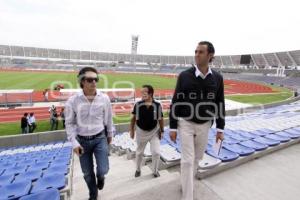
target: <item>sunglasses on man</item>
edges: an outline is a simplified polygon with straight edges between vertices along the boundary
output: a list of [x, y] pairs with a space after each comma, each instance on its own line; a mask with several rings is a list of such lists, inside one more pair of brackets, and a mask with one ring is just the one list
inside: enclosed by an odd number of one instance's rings
[[94, 78], [90, 77], [86, 77], [83, 79], [89, 83], [92, 83], [94, 80], [96, 83], [99, 82], [99, 78], [98, 77]]

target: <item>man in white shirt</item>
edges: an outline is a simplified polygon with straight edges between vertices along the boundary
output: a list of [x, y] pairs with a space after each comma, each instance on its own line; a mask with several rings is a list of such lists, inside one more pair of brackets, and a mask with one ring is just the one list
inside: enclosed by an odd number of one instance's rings
[[[97, 83], [99, 80], [97, 70], [91, 67], [86, 67], [81, 69], [78, 75], [78, 80], [82, 89], [82, 91], [69, 98], [65, 106], [65, 121], [68, 140], [72, 142], [74, 152], [79, 156], [81, 166], [85, 181], [89, 189], [89, 200], [96, 200], [98, 195], [98, 189], [103, 190], [105, 175], [109, 172], [108, 146], [111, 142], [113, 134], [112, 110], [109, 97], [105, 94], [97, 91]], [[96, 169], [96, 176], [95, 175], [93, 163], [93, 155], [95, 156], [97, 168]], [[96, 182], [96, 178], [97, 176], [97, 184]]]
[[29, 132], [29, 133], [33, 133], [36, 128], [36, 120], [34, 114], [35, 113], [30, 113], [28, 120]]

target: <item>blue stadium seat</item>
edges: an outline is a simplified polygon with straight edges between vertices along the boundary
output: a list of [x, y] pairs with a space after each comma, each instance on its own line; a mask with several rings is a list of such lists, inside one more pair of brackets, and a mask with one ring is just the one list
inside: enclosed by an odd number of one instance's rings
[[[225, 128], [224, 130], [224, 134], [230, 136], [237, 134], [232, 130], [228, 129]], [[216, 135], [216, 131], [214, 131], [213, 134], [214, 137]]]
[[236, 144], [240, 142], [240, 141], [227, 136], [227, 138], [225, 135], [223, 142], [223, 143], [230, 144]]
[[27, 159], [22, 162], [24, 165], [30, 166], [36, 163], [36, 160], [34, 159], [25, 158]]
[[251, 133], [246, 131], [240, 130], [236, 130], [236, 132], [240, 134], [240, 135], [249, 139], [252, 139], [257, 137], [257, 135]]
[[26, 159], [25, 155], [23, 155], [23, 157], [16, 156], [16, 157], [10, 159], [13, 160], [18, 163], [23, 163]]
[[162, 145], [169, 144], [167, 140], [164, 138], [163, 137], [160, 141], [160, 145]]
[[258, 137], [254, 139], [253, 140], [253, 141], [264, 144], [270, 146], [275, 146], [280, 144], [280, 142], [272, 139], [269, 139], [265, 137]]
[[66, 159], [70, 160], [71, 159], [71, 155], [73, 155], [68, 153], [69, 154], [64, 154], [60, 153], [56, 155], [55, 159]]
[[270, 134], [270, 135], [265, 136], [266, 138], [271, 139], [282, 142], [282, 143], [287, 142], [291, 140], [291, 138], [286, 136], [282, 136], [274, 134]]
[[211, 147], [212, 146], [215, 144], [216, 139], [214, 138], [210, 139], [208, 139], [208, 143]]
[[58, 152], [63, 153], [72, 153], [72, 147], [64, 147]]
[[216, 155], [214, 151], [212, 151], [214, 150], [210, 148], [207, 150], [207, 154], [209, 154], [211, 156], [219, 159], [223, 161], [221, 162], [229, 162], [237, 159], [238, 157], [239, 159], [239, 155], [238, 154], [231, 151], [227, 150], [224, 148], [222, 148], [219, 155]]
[[38, 179], [42, 176], [42, 170], [29, 170], [25, 172], [20, 174], [15, 177], [15, 181], [27, 180], [31, 180], [34, 181]]
[[299, 134], [291, 133], [292, 132], [280, 131], [282, 132], [278, 132], [274, 134], [287, 137], [291, 137], [289, 138], [295, 139], [300, 138], [300, 131]]
[[60, 195], [58, 190], [56, 189], [46, 189], [48, 190], [41, 191], [34, 194], [27, 195], [20, 198], [19, 200], [60, 200]]
[[60, 189], [64, 188], [66, 183], [65, 176], [61, 174], [53, 174], [49, 175], [45, 175], [41, 178], [36, 181], [31, 191], [31, 193], [36, 193], [47, 189], [54, 188], [61, 190]]
[[0, 167], [1, 169], [12, 168], [17, 165], [15, 164], [17, 163], [7, 163], [7, 161], [4, 162], [6, 163], [0, 164]]
[[260, 151], [264, 150], [268, 148], [268, 145], [260, 143], [257, 142], [252, 140], [248, 140], [248, 141], [241, 142], [240, 144], [247, 147], [255, 149], [256, 151]]
[[46, 170], [45, 170], [44, 174], [47, 175], [53, 174], [55, 173], [64, 174], [64, 175], [68, 174], [68, 165], [60, 164], [62, 165], [57, 164], [55, 165], [50, 165], [50, 167]]
[[41, 156], [38, 160], [40, 162], [49, 162], [53, 160], [55, 156], [53, 155], [49, 156], [51, 155], [45, 155]]
[[241, 141], [245, 141], [249, 139], [248, 137], [245, 137], [237, 133], [236, 134], [232, 134], [230, 137], [233, 139], [237, 140], [241, 142]]
[[0, 176], [0, 187], [11, 183], [13, 180], [15, 176], [11, 174], [7, 174], [9, 175], [4, 175]]
[[300, 130], [298, 130], [294, 128], [292, 129], [287, 129], [283, 131], [293, 135], [294, 137], [295, 135], [295, 137], [300, 135]]
[[49, 162], [36, 162], [36, 163], [30, 166], [29, 169], [30, 170], [43, 170], [48, 168], [49, 166]]
[[31, 188], [32, 182], [30, 181], [19, 181], [21, 182], [17, 182], [6, 185], [0, 188], [0, 200], [14, 200], [19, 198], [20, 197], [24, 196], [28, 194]]
[[206, 148], [206, 152], [207, 152], [212, 149], [212, 145], [208, 144], [207, 144]]
[[58, 158], [54, 160], [51, 162], [51, 165], [56, 164], [60, 164], [69, 165], [70, 163], [70, 159], [68, 158]]
[[228, 150], [236, 153], [240, 155], [241, 156], [247, 156], [252, 154], [256, 151], [252, 148], [247, 147], [237, 144], [224, 144], [224, 146], [223, 144], [224, 148]]
[[249, 132], [258, 136], [265, 136], [269, 134], [265, 132], [260, 130], [257, 130]]
[[25, 172], [27, 169], [28, 168], [27, 165], [21, 165], [19, 166], [15, 166], [11, 168], [6, 168], [5, 172], [2, 174], [6, 175], [10, 174], [15, 175]]
[[216, 132], [211, 129], [210, 128], [208, 138], [211, 139], [215, 138], [216, 134]]
[[260, 129], [258, 130], [267, 134], [272, 134], [276, 131], [270, 130], [272, 129], [262, 128], [264, 129]]

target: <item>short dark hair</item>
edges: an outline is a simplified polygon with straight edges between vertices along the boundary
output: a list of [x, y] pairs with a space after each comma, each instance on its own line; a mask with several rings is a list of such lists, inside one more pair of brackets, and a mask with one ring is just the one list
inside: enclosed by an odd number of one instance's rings
[[142, 88], [147, 88], [148, 90], [148, 94], [151, 95], [152, 98], [154, 94], [154, 90], [152, 86], [150, 85], [143, 85]]
[[27, 117], [28, 115], [28, 113], [24, 113], [24, 116]]
[[[212, 43], [208, 41], [202, 41], [197, 44], [199, 45], [206, 45], [207, 47], [208, 54], [215, 54], [215, 49]], [[208, 61], [211, 62], [213, 61], [213, 58], [212, 58]]]
[[33, 116], [34, 114], [35, 113], [30, 113], [30, 116]]
[[83, 86], [82, 81], [86, 72], [93, 72], [97, 74], [98, 74], [98, 72], [95, 68], [91, 67], [86, 67], [82, 68], [79, 72], [77, 76], [78, 80], [79, 84], [80, 82], [80, 87], [83, 88]]

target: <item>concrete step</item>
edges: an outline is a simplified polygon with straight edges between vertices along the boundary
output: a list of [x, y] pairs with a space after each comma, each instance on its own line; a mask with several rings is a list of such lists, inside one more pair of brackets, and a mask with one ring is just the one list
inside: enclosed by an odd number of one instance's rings
[[[105, 187], [103, 191], [103, 195], [105, 193], [109, 194], [113, 192], [114, 193], [116, 188], [123, 188], [125, 185], [125, 187], [129, 185], [142, 183], [154, 179], [154, 178], [150, 169], [146, 167], [144, 168], [142, 168], [142, 173], [141, 177], [136, 178], [134, 177], [134, 173], [128, 173], [127, 176], [123, 176], [122, 178], [113, 180], [108, 177], [107, 178]], [[164, 170], [162, 171], [160, 171], [161, 177], [163, 177], [169, 175], [169, 172]]]
[[[115, 188], [124, 187], [127, 181], [134, 179], [134, 174], [136, 169], [135, 160], [129, 160], [124, 156], [117, 156], [116, 154], [112, 154], [109, 158], [110, 168], [109, 172], [106, 177], [104, 190], [110, 193], [114, 192]], [[83, 177], [78, 156], [74, 156], [74, 163], [73, 167], [74, 171], [73, 180], [73, 187], [74, 191], [71, 199], [78, 200], [82, 200], [88, 198], [88, 189], [84, 180]], [[147, 166], [143, 166], [141, 170], [142, 170], [142, 177], [138, 178], [141, 180], [148, 179], [152, 178], [152, 173], [151, 169]], [[81, 192], [75, 192], [79, 190]], [[96, 166], [95, 164], [94, 162], [94, 166]]]
[[[136, 165], [134, 161], [130, 160], [125, 160], [127, 161], [123, 161], [123, 163], [120, 163], [116, 165], [115, 164], [111, 164], [109, 173], [108, 174], [106, 177], [106, 181], [107, 185], [115, 185], [115, 184], [123, 181], [124, 180], [129, 180], [134, 178], [134, 176], [136, 169]], [[152, 175], [152, 171], [148, 166], [144, 166], [141, 168], [142, 176]]]
[[173, 184], [180, 181], [179, 180], [180, 176], [178, 172], [172, 173], [167, 172], [169, 171], [164, 170], [160, 171], [161, 177], [157, 178], [153, 178], [151, 174], [143, 176], [139, 178], [129, 178], [128, 180], [124, 180], [122, 183], [120, 182], [110, 189], [108, 191], [107, 188], [102, 192], [101, 191], [100, 196], [101, 200], [121, 200], [128, 199], [128, 200], [136, 197], [140, 197], [136, 199], [140, 199], [146, 194], [155, 192], [154, 188], [168, 187], [169, 184]]
[[[124, 156], [117, 156], [116, 154], [112, 154], [109, 158], [110, 164], [110, 171], [106, 177], [104, 190], [99, 191], [99, 199], [104, 200], [116, 199], [120, 199], [126, 196], [127, 199], [137, 196], [139, 196], [145, 192], [149, 192], [151, 194], [153, 187], [161, 188], [160, 185], [164, 187], [168, 187], [168, 184], [173, 184], [179, 181], [179, 172], [170, 173], [166, 170], [159, 171], [161, 176], [162, 177], [156, 178], [153, 177], [152, 170], [150, 169], [151, 163], [148, 163], [149, 166], [143, 166], [141, 170], [142, 172], [141, 177], [136, 178], [134, 177], [136, 165], [134, 160], [129, 160]], [[79, 158], [75, 155], [74, 160], [73, 192], [71, 200], [83, 200], [88, 199], [88, 189], [84, 180], [79, 161]]]

